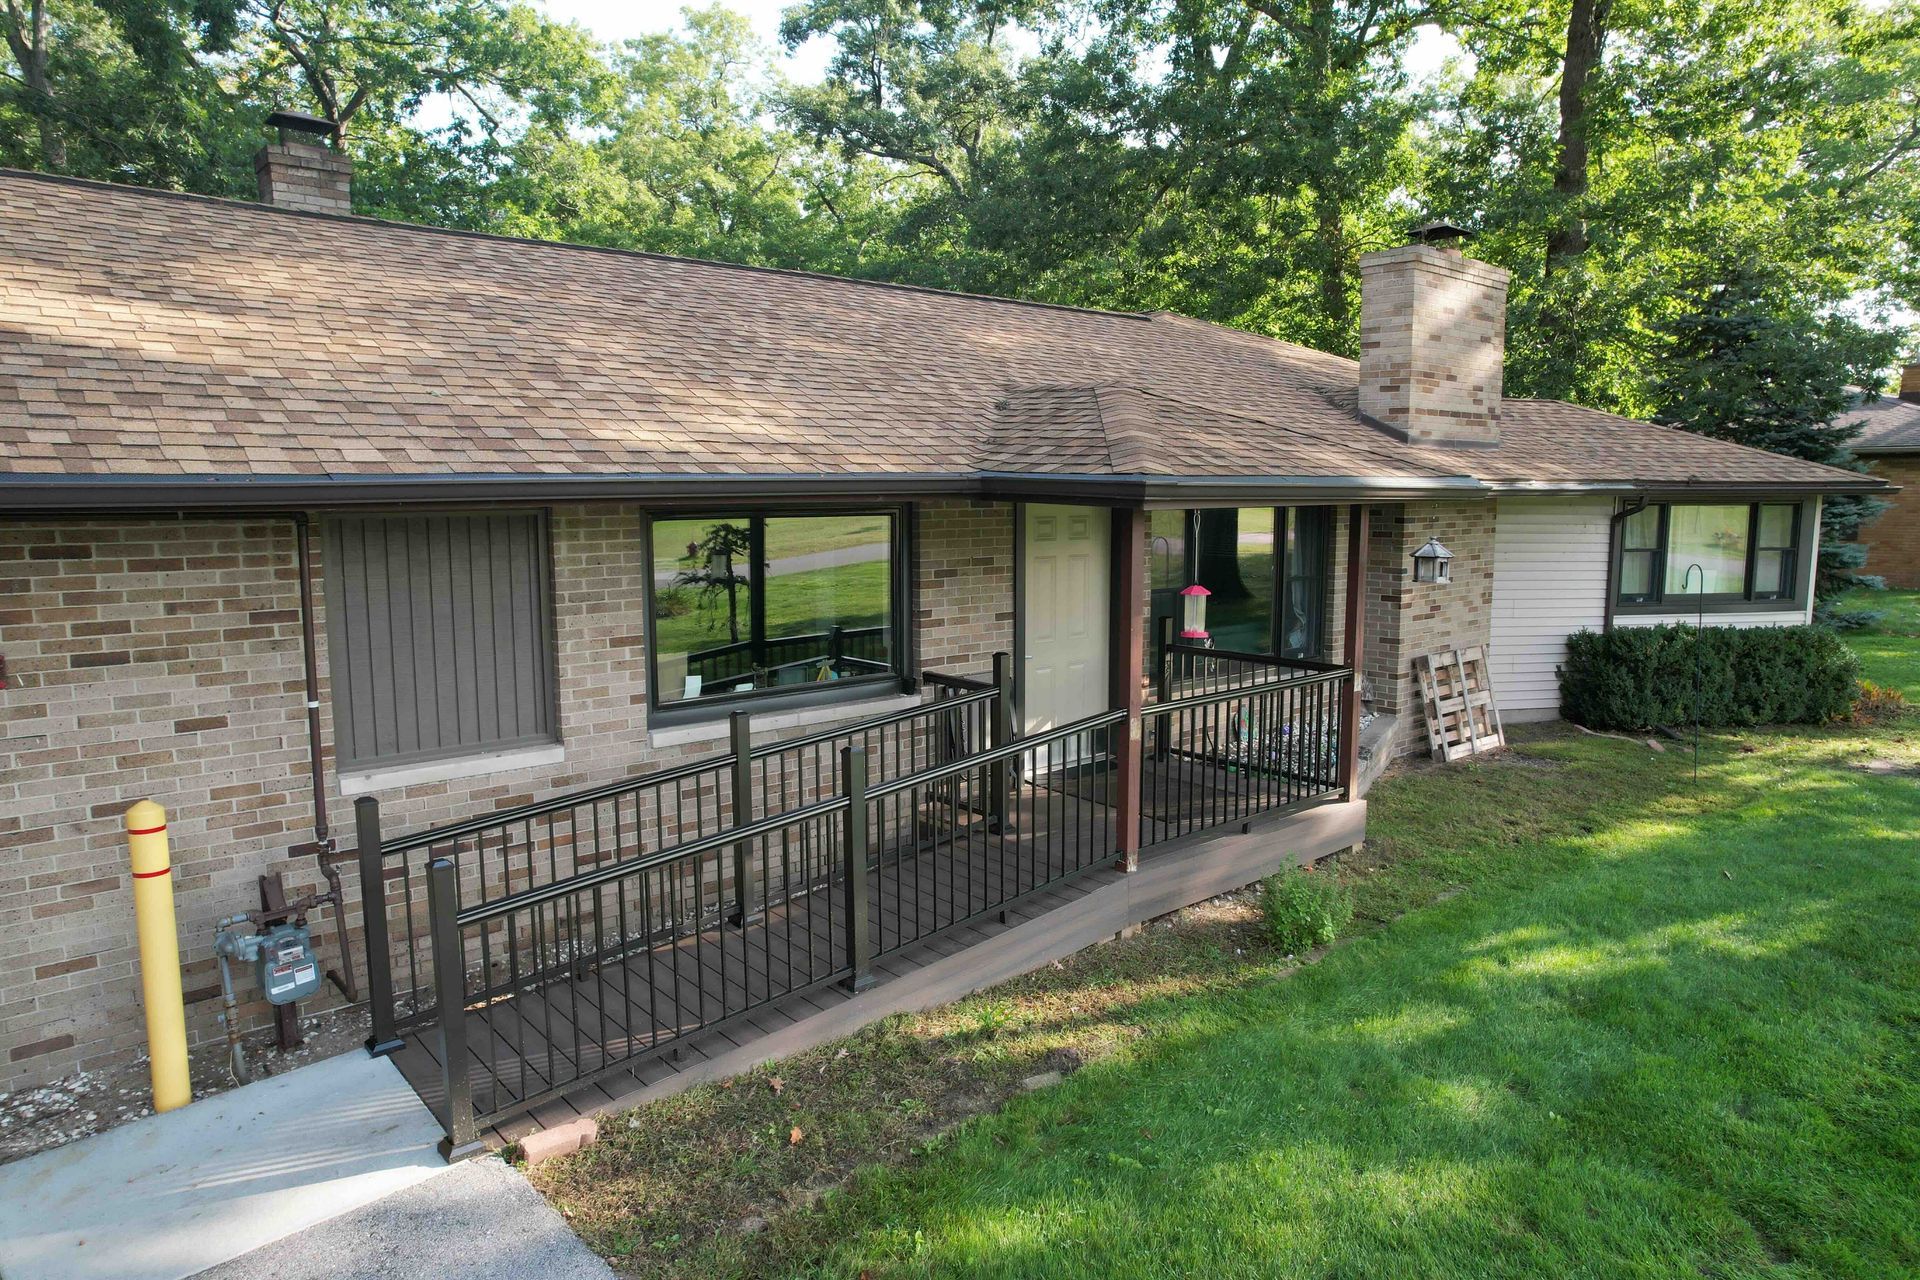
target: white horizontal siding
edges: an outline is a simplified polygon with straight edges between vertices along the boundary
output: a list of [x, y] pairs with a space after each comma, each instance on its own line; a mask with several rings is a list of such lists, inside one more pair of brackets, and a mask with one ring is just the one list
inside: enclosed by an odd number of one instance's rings
[[1598, 629], [1604, 625], [1610, 517], [1614, 508], [1610, 498], [1499, 498], [1496, 519], [1490, 668], [1501, 714], [1520, 720], [1557, 713], [1559, 703], [1557, 668], [1565, 656], [1565, 637], [1582, 628]]

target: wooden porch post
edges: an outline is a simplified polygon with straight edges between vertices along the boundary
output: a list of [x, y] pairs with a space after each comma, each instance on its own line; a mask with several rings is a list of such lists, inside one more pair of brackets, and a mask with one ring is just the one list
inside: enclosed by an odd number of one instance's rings
[[1140, 777], [1143, 742], [1143, 683], [1147, 595], [1145, 542], [1146, 514], [1139, 508], [1114, 508], [1111, 519], [1112, 575], [1113, 580], [1110, 655], [1110, 706], [1126, 711], [1125, 723], [1115, 727], [1114, 761], [1117, 772], [1114, 782], [1117, 868], [1130, 872], [1138, 869], [1142, 812]]
[[1364, 644], [1365, 588], [1369, 533], [1369, 508], [1356, 502], [1349, 507], [1348, 534], [1348, 558], [1346, 567], [1343, 660], [1352, 672], [1342, 710], [1342, 755], [1340, 765], [1342, 789], [1348, 801], [1354, 800], [1359, 766], [1359, 738], [1360, 694], [1364, 668]]

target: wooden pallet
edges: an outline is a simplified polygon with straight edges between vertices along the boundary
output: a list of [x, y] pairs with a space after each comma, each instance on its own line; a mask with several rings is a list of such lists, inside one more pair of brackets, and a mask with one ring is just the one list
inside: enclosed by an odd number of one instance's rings
[[1495, 702], [1485, 647], [1474, 647], [1462, 650], [1447, 650], [1415, 658], [1414, 665], [1424, 703], [1425, 721], [1432, 757], [1447, 762], [1504, 746], [1504, 736]]

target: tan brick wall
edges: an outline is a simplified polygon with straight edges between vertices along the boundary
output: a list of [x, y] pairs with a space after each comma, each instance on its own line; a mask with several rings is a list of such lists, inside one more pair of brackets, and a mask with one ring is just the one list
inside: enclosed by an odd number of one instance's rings
[[1411, 245], [1361, 257], [1362, 303], [1359, 399], [1361, 411], [1407, 434], [1413, 441], [1488, 442], [1499, 440], [1499, 408], [1502, 398], [1507, 272], [1501, 268], [1434, 247]]
[[1907, 589], [1920, 588], [1920, 455], [1892, 455], [1867, 459], [1871, 472], [1902, 486], [1904, 491], [1891, 497], [1891, 508], [1863, 529], [1860, 540], [1869, 552], [1864, 572], [1884, 576], [1889, 586]]
[[[1400, 713], [1407, 728], [1401, 742], [1417, 747], [1425, 738], [1412, 662], [1417, 656], [1445, 649], [1489, 644], [1491, 634], [1495, 508], [1490, 502], [1381, 504], [1372, 508], [1367, 565], [1366, 670], [1378, 710]], [[1451, 584], [1417, 584], [1412, 579], [1412, 552], [1435, 536], [1454, 554]]]
[[346, 157], [324, 147], [297, 143], [276, 143], [263, 148], [254, 157], [258, 194], [261, 201], [281, 207], [313, 212], [351, 214], [351, 163]]
[[920, 514], [916, 622], [921, 668], [966, 673], [987, 672], [994, 651], [1012, 651], [1014, 608], [1013, 584], [1014, 508], [1011, 503], [953, 502], [924, 505]]
[[[257, 904], [256, 876], [271, 867], [287, 871], [292, 894], [316, 887], [313, 858], [288, 859], [287, 848], [312, 838], [293, 528], [288, 521], [237, 519], [0, 523], [0, 655], [6, 656], [10, 687], [0, 692], [0, 1090], [31, 1085], [129, 1054], [143, 1045], [121, 816], [134, 800], [151, 797], [168, 807], [191, 1033], [197, 1041], [216, 1035], [217, 976], [209, 955], [213, 921]], [[716, 751], [718, 743], [651, 749], [647, 743], [642, 515], [634, 507], [600, 504], [557, 507], [551, 522], [563, 763], [381, 793], [386, 829], [396, 833], [514, 805]], [[1011, 508], [946, 502], [921, 509], [918, 643], [924, 668], [979, 669], [1010, 643], [1012, 612]], [[343, 845], [352, 845], [351, 803], [330, 785], [330, 819]], [[317, 602], [323, 681], [326, 667], [323, 590]], [[330, 962], [339, 953], [323, 920], [321, 943]], [[323, 725], [331, 743], [330, 707], [322, 687]]]

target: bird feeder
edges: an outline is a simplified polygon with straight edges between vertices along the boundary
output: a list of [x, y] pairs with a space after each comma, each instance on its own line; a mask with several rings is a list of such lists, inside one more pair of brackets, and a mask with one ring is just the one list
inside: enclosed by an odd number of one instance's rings
[[1212, 593], [1206, 588], [1196, 583], [1185, 588], [1179, 593], [1183, 601], [1183, 639], [1205, 639], [1209, 637], [1206, 627], [1206, 600]]
[[1412, 554], [1414, 566], [1414, 582], [1421, 583], [1447, 584], [1451, 582], [1450, 566], [1453, 555], [1437, 538], [1433, 538]]

